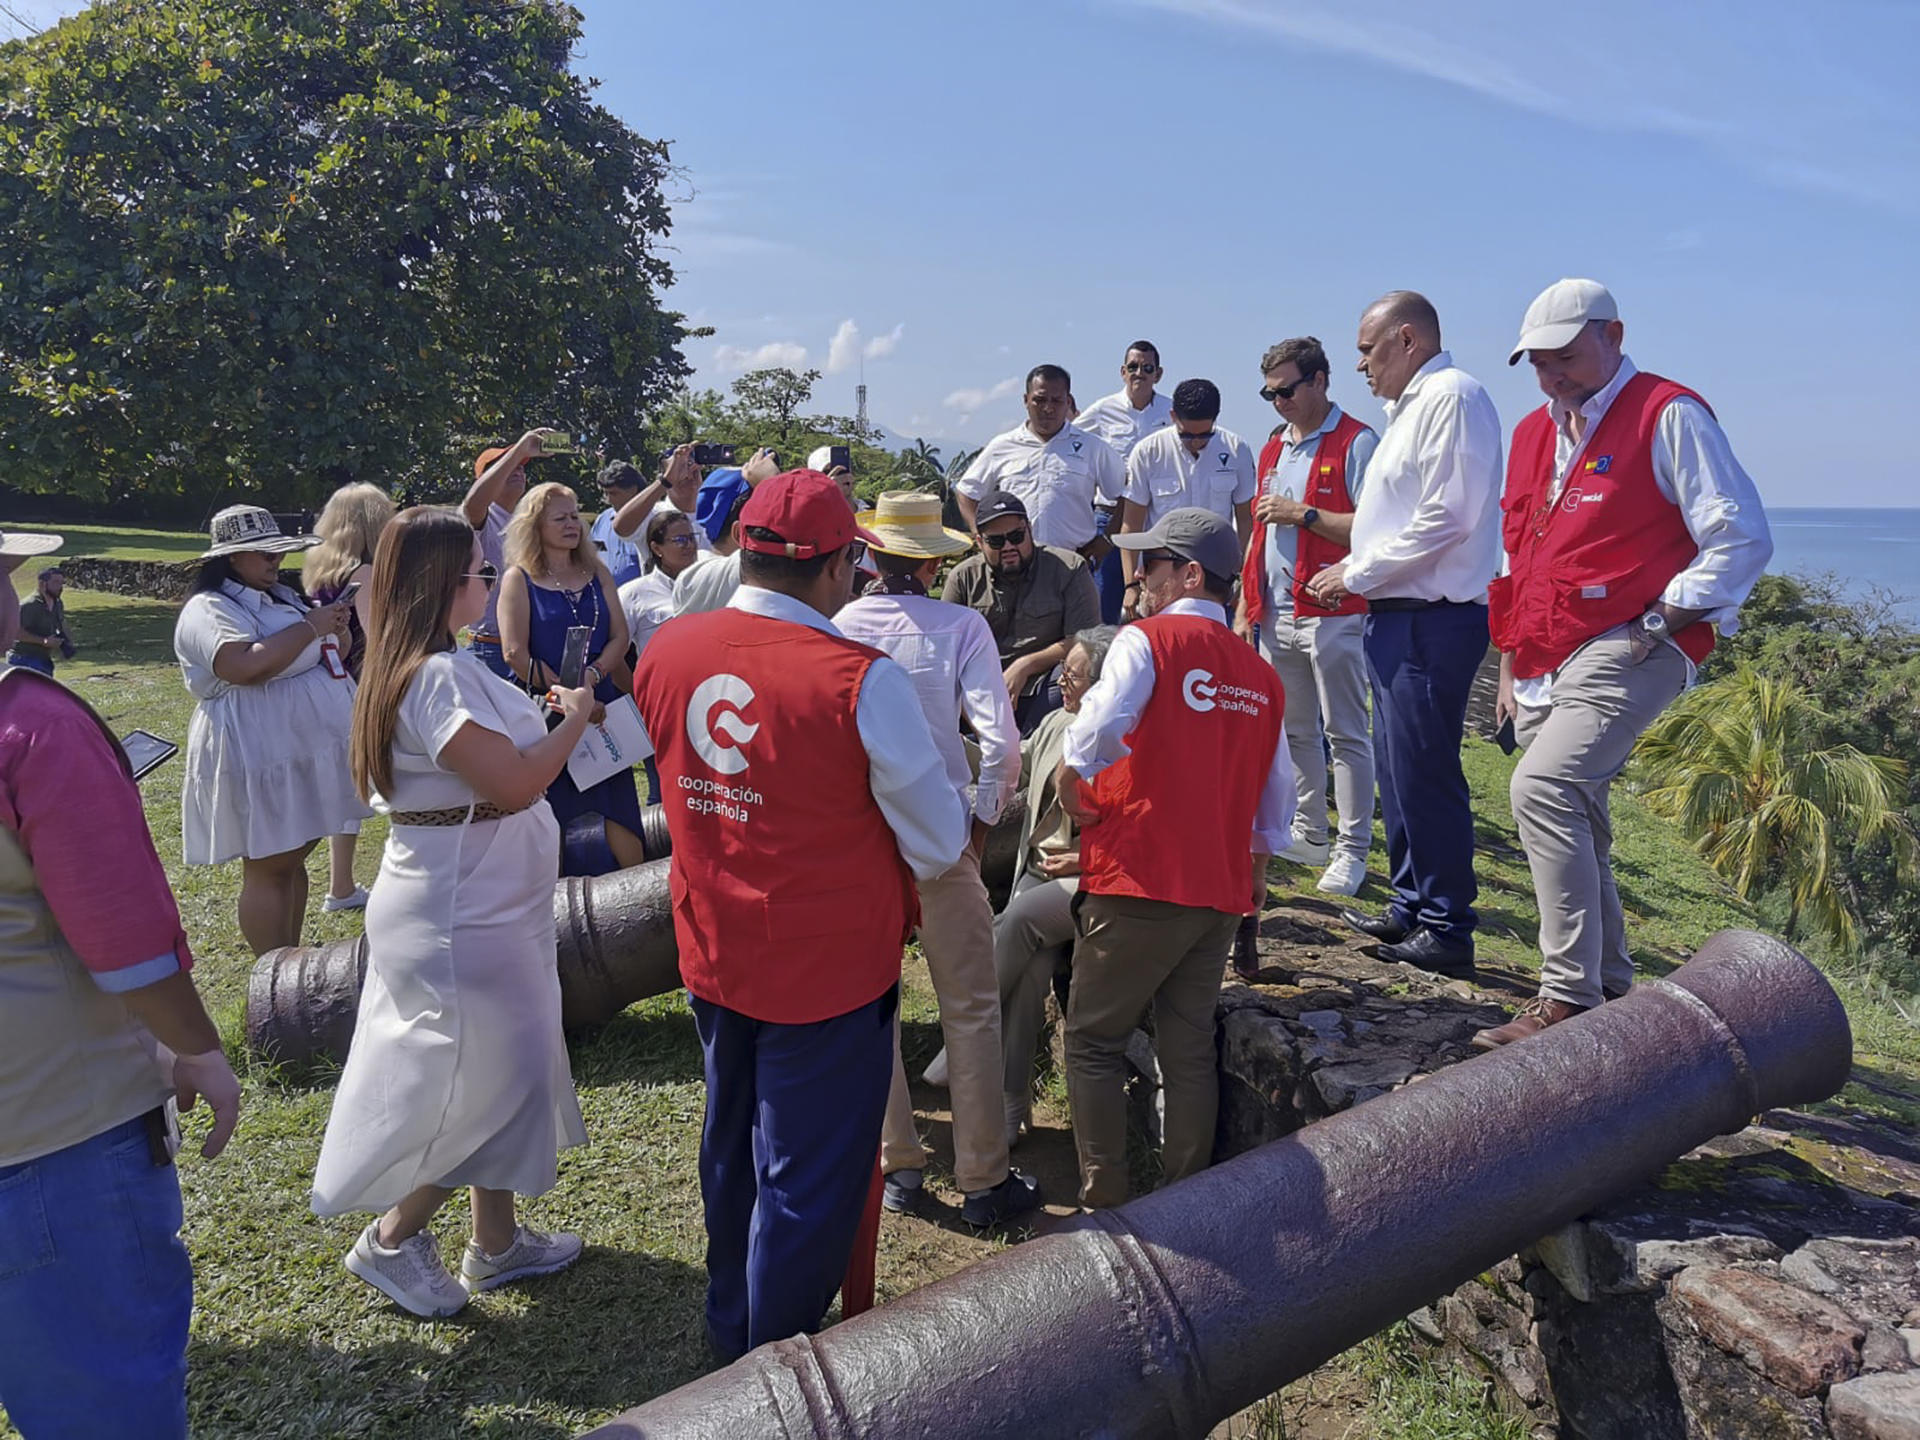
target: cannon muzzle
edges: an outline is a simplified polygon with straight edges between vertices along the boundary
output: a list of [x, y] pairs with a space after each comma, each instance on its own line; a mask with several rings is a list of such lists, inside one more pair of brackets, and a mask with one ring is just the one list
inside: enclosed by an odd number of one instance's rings
[[1837, 997], [1816, 970], [1786, 944], [1752, 932], [1721, 932], [1675, 974], [1515, 1045], [1464, 1062], [1123, 1206], [1073, 1223], [821, 1333], [762, 1346], [735, 1364], [621, 1415], [592, 1434], [629, 1440], [730, 1440], [737, 1435], [848, 1440], [852, 1437], [1027, 1436], [1195, 1437], [1400, 1317], [1657, 1173], [1691, 1148], [1777, 1105], [1814, 1102], [1839, 1090], [1851, 1067], [1851, 1030]]

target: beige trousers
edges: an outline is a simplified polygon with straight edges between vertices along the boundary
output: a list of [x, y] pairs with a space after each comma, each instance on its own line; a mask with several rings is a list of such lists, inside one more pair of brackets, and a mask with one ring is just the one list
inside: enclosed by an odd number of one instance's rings
[[1299, 830], [1305, 840], [1316, 845], [1328, 842], [1328, 748], [1332, 752], [1333, 804], [1339, 816], [1338, 850], [1364, 862], [1370, 849], [1375, 805], [1375, 772], [1368, 700], [1369, 685], [1364, 648], [1365, 615], [1305, 617], [1278, 615], [1261, 623], [1261, 650], [1280, 678], [1285, 695], [1286, 733], [1297, 784]]
[[1030, 1100], [1035, 1056], [1058, 952], [1075, 940], [1071, 904], [1078, 887], [1078, 876], [1048, 879], [1024, 870], [1016, 880], [1007, 906], [994, 921], [995, 962], [1001, 1005], [1001, 1027], [1005, 1059], [1003, 1085], [1006, 1097], [1024, 1102]]
[[1637, 665], [1623, 631], [1608, 631], [1576, 651], [1553, 678], [1549, 707], [1519, 706], [1514, 733], [1525, 750], [1509, 785], [1512, 811], [1530, 866], [1540, 914], [1541, 994], [1564, 1003], [1591, 1008], [1631, 987], [1633, 973], [1623, 912], [1611, 866], [1610, 784], [1625, 766], [1641, 733], [1684, 688], [1688, 671], [1687, 658], [1671, 644], [1662, 644]]
[[[977, 867], [967, 855], [950, 870], [917, 886], [922, 914], [918, 935], [936, 996], [947, 1057], [957, 1187], [968, 1194], [998, 1186], [1007, 1176], [1009, 1167], [1002, 1096], [1003, 1063], [1000, 1021], [1000, 992], [995, 973], [993, 911]], [[885, 1172], [924, 1168], [928, 1154], [917, 1132], [896, 1026], [894, 1073], [882, 1132], [882, 1167]]]
[[1240, 917], [1219, 911], [1131, 897], [1086, 894], [1080, 901], [1065, 1042], [1070, 1106], [1081, 1175], [1081, 1202], [1090, 1208], [1115, 1207], [1128, 1199], [1125, 1046], [1149, 1005], [1153, 1013], [1156, 1051], [1164, 1088], [1163, 1171], [1169, 1183], [1205, 1168], [1211, 1159], [1219, 1101], [1214, 1018], [1224, 970]]

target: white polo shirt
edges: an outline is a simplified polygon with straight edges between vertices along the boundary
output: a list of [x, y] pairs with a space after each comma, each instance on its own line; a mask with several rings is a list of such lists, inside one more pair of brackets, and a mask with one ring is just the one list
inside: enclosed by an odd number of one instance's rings
[[1096, 401], [1074, 419], [1075, 424], [1105, 440], [1124, 461], [1128, 458], [1140, 440], [1171, 423], [1171, 398], [1155, 392], [1144, 409], [1135, 409], [1124, 389]]
[[1243, 439], [1227, 429], [1217, 427], [1199, 456], [1190, 455], [1176, 428], [1168, 427], [1150, 434], [1137, 445], [1127, 463], [1124, 499], [1147, 507], [1147, 527], [1152, 528], [1171, 510], [1191, 506], [1207, 509], [1232, 523], [1235, 507], [1251, 502], [1256, 490], [1255, 457]]
[[983, 448], [954, 487], [957, 492], [976, 501], [998, 488], [1024, 502], [1035, 543], [1078, 551], [1098, 534], [1094, 506], [1118, 504], [1125, 480], [1122, 462], [1112, 447], [1097, 436], [1070, 422], [1044, 443], [1025, 424], [995, 437]]

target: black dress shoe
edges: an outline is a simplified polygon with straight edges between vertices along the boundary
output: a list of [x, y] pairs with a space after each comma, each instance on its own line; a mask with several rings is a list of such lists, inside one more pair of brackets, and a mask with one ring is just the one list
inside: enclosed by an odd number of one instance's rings
[[1452, 978], [1473, 978], [1476, 973], [1474, 959], [1475, 951], [1472, 943], [1446, 940], [1429, 930], [1422, 929], [1403, 942], [1383, 945], [1376, 952], [1379, 958], [1391, 962], [1404, 962], [1426, 971]]
[[1257, 945], [1259, 918], [1258, 914], [1243, 917], [1237, 931], [1231, 954], [1233, 972], [1241, 978], [1250, 981], [1258, 978], [1260, 967]]
[[1358, 911], [1343, 908], [1340, 912], [1340, 919], [1354, 930], [1389, 944], [1396, 944], [1406, 940], [1416, 932], [1416, 927], [1408, 927], [1390, 915], [1370, 916]]

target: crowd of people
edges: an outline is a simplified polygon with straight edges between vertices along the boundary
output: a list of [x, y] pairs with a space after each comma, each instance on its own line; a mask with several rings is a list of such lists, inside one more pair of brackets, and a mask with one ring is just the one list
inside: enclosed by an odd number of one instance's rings
[[[708, 1239], [707, 1339], [719, 1359], [820, 1325], [851, 1264], [869, 1205], [923, 1211], [932, 1190], [899, 1040], [902, 950], [918, 935], [945, 1043], [923, 1078], [948, 1090], [960, 1219], [983, 1230], [1017, 1220], [1044, 1199], [1011, 1158], [1029, 1129], [1045, 995], [1065, 975], [1064, 1058], [1082, 1207], [1127, 1200], [1126, 1043], [1149, 1014], [1164, 1086], [1163, 1171], [1169, 1183], [1210, 1164], [1217, 1108], [1213, 1013], [1227, 969], [1255, 974], [1246, 928], [1266, 904], [1271, 859], [1306, 867], [1323, 893], [1353, 897], [1370, 876], [1376, 796], [1385, 831], [1385, 910], [1341, 912], [1388, 959], [1451, 977], [1475, 973], [1474, 815], [1460, 757], [1468, 691], [1492, 644], [1499, 652], [1498, 714], [1521, 751], [1510, 794], [1542, 913], [1540, 994], [1474, 1042], [1493, 1051], [1617, 998], [1633, 983], [1627, 928], [1611, 873], [1608, 793], [1641, 730], [1684, 689], [1772, 552], [1760, 499], [1701, 396], [1633, 366], [1612, 294], [1593, 280], [1558, 281], [1528, 307], [1509, 363], [1529, 362], [1547, 399], [1505, 439], [1489, 394], [1444, 348], [1435, 307], [1415, 292], [1391, 291], [1360, 314], [1357, 368], [1388, 414], [1378, 433], [1338, 404], [1323, 343], [1297, 335], [1258, 356], [1260, 391], [1279, 421], [1259, 452], [1219, 425], [1220, 386], [1194, 377], [1160, 395], [1161, 354], [1145, 339], [1124, 350], [1120, 390], [1081, 410], [1062, 367], [1028, 373], [1025, 422], [990, 441], [952, 487], [965, 529], [943, 525], [939, 496], [893, 491], [864, 511], [831, 448], [786, 471], [769, 450], [717, 468], [676, 447], [653, 480], [623, 461], [606, 468], [592, 522], [566, 485], [528, 483], [552, 431], [483, 451], [459, 505], [401, 510], [371, 485], [336, 495], [314, 536], [289, 536], [258, 506], [223, 509], [174, 638], [194, 710], [181, 803], [187, 863], [243, 862], [238, 925], [256, 953], [299, 940], [311, 849], [332, 837], [331, 903], [366, 906], [366, 988], [312, 1185], [317, 1214], [373, 1214], [346, 1252], [348, 1270], [417, 1315], [450, 1315], [474, 1293], [573, 1263], [583, 1240], [521, 1225], [515, 1203], [555, 1185], [559, 1151], [586, 1138], [561, 1036], [550, 900], [555, 877], [639, 863], [640, 803], [634, 772], [578, 786], [568, 757], [610, 706], [632, 704], [655, 751], [645, 776], [672, 838], [673, 920], [708, 1088], [698, 1161]], [[0, 598], [0, 921], [0, 984], [39, 999], [0, 1010], [0, 1193], [33, 1175], [51, 1226], [89, 1226], [90, 1243], [0, 1280], [0, 1321], [35, 1344], [0, 1348], [0, 1398], [30, 1437], [71, 1393], [106, 1393], [175, 1434], [189, 1292], [165, 1099], [212, 1104], [211, 1156], [233, 1130], [240, 1094], [190, 982], [191, 954], [113, 735], [46, 672], [70, 643], [50, 569], [24, 626], [9, 583]], [[996, 915], [980, 870], [989, 831], [1022, 799], [1012, 892]], [[455, 1188], [472, 1190], [472, 1232], [455, 1277], [428, 1225]], [[89, 1280], [117, 1245], [167, 1257], [138, 1295]], [[350, 837], [374, 809], [391, 822], [371, 892], [352, 885]], [[103, 916], [73, 883], [81, 855], [126, 877], [129, 903]], [[138, 1169], [151, 1202], [99, 1216], [100, 1166]], [[42, 1104], [76, 1055], [101, 1078], [81, 1102]], [[0, 535], [0, 569], [57, 548], [52, 536]], [[301, 592], [280, 564], [313, 545]], [[116, 1351], [130, 1324], [143, 1336], [138, 1364]]]

